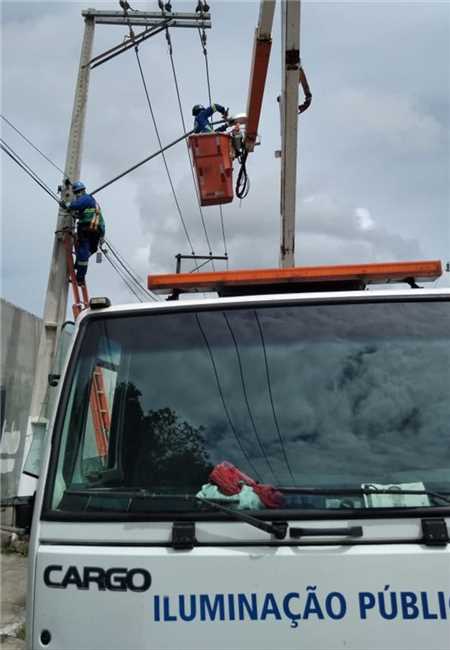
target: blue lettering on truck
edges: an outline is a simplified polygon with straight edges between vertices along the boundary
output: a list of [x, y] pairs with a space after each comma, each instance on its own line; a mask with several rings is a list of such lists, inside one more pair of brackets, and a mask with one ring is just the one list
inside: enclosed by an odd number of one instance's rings
[[332, 591], [320, 594], [315, 586], [308, 586], [304, 593], [291, 591], [283, 595], [271, 593], [235, 593], [158, 595], [153, 595], [153, 621], [164, 623], [238, 621], [287, 621], [292, 628], [298, 628], [300, 621], [317, 620], [326, 620], [339, 621], [350, 615], [356, 615], [360, 620], [368, 622], [377, 618], [385, 620], [447, 620], [450, 616], [450, 595], [442, 591], [433, 592], [421, 591], [393, 590], [387, 585], [378, 592], [361, 591], [351, 598], [338, 591]]

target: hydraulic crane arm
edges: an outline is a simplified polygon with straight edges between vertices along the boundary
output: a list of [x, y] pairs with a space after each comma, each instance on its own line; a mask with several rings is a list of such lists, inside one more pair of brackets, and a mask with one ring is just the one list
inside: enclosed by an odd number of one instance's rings
[[272, 42], [271, 36], [275, 7], [275, 0], [261, 0], [258, 22], [255, 35], [247, 107], [247, 118], [245, 144], [246, 150], [250, 152], [254, 150], [256, 140], [269, 61]]

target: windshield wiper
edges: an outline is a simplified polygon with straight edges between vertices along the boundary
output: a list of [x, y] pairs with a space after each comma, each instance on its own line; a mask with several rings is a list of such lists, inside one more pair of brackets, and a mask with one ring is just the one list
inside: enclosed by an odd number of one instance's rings
[[71, 496], [84, 496], [89, 498], [98, 497], [115, 497], [126, 498], [132, 501], [135, 498], [142, 499], [188, 501], [204, 504], [212, 508], [226, 513], [235, 519], [242, 521], [272, 535], [277, 539], [281, 540], [286, 538], [287, 528], [287, 522], [278, 522], [268, 523], [244, 512], [227, 507], [220, 504], [215, 501], [188, 494], [163, 494], [155, 493], [143, 488], [130, 489], [126, 488], [122, 489], [118, 488], [106, 488], [82, 489], [68, 489], [64, 493]]
[[286, 537], [287, 529], [287, 522], [277, 522], [269, 523], [247, 514], [239, 510], [235, 510], [219, 504], [215, 501], [200, 497], [194, 496], [192, 498], [218, 510], [225, 512], [237, 519], [249, 524], [259, 529], [274, 535], [275, 538], [281, 540]]
[[395, 487], [389, 488], [336, 488], [292, 487], [277, 487], [277, 489], [284, 494], [298, 494], [324, 496], [340, 496], [384, 494], [397, 495], [423, 495], [438, 499], [450, 505], [450, 494], [443, 494], [438, 492], [426, 490], [416, 490], [396, 488]]

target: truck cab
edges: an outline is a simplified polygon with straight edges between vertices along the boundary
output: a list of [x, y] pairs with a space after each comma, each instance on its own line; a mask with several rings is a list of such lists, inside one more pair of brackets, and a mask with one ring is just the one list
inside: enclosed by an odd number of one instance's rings
[[[340, 285], [285, 288], [233, 291], [222, 282], [219, 298], [181, 300], [129, 306], [94, 306], [79, 317], [47, 444], [35, 504], [30, 553], [28, 648], [135, 650], [340, 650], [450, 650], [450, 553], [448, 530], [450, 519], [450, 289], [347, 289]], [[97, 412], [93, 406], [93, 392], [97, 391]]]

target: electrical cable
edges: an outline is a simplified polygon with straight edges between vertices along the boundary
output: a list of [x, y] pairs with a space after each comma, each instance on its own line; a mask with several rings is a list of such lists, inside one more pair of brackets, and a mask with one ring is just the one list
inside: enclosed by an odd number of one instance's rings
[[255, 476], [259, 479], [260, 477], [248, 453], [245, 449], [238, 435], [231, 418], [222, 389], [219, 378], [216, 363], [210, 345], [200, 321], [199, 315], [195, 314], [196, 320], [204, 341], [207, 348], [214, 373], [219, 394], [224, 410], [227, 419], [230, 427], [237, 442], [248, 464], [252, 469]]
[[[51, 190], [50, 188], [25, 161], [0, 137], [0, 146], [3, 151], [20, 167], [52, 198], [59, 204], [60, 200]], [[117, 260], [128, 274], [137, 287], [148, 297], [157, 300], [141, 283], [137, 278], [135, 274], [130, 270], [129, 266], [125, 260], [117, 251], [113, 251], [113, 247], [110, 241], [108, 239], [107, 244], [110, 248], [113, 255], [117, 256]], [[110, 258], [105, 255], [110, 262], [111, 262]], [[138, 295], [133, 290], [134, 295]], [[127, 284], [131, 291], [131, 287]]]
[[111, 242], [109, 239], [105, 238], [105, 242], [111, 253], [116, 260], [128, 275], [130, 279], [135, 285], [147, 298], [149, 297], [156, 302], [160, 300], [154, 296], [152, 292], [147, 289], [143, 281], [124, 258], [123, 256]]
[[221, 229], [224, 247], [224, 256], [226, 256], [226, 269], [228, 272], [229, 268], [229, 264], [227, 246], [225, 231], [222, 205], [219, 205], [220, 220], [221, 224]]
[[141, 284], [136, 282], [127, 270], [127, 268], [114, 254], [111, 248], [109, 246], [105, 249], [103, 249], [105, 256], [110, 260], [109, 254], [113, 255], [112, 256], [120, 266], [122, 268], [122, 272], [127, 279], [129, 284], [128, 286], [132, 286], [137, 291], [141, 292], [147, 301], [150, 296], [152, 300], [156, 300], [155, 298], [146, 292], [144, 288]]
[[4, 140], [0, 138], [0, 146], [3, 151], [20, 167], [53, 199], [59, 204], [60, 200], [52, 191], [42, 179], [25, 163]]
[[[201, 30], [199, 26], [198, 31], [204, 57], [208, 94], [209, 100], [209, 104], [212, 105], [212, 99], [208, 56], [207, 45], [207, 38], [205, 30]], [[224, 246], [224, 254], [227, 258], [226, 263], [226, 267], [228, 271], [229, 266], [225, 232], [223, 216], [223, 209], [221, 204], [219, 204], [219, 210], [222, 234]], [[204, 3], [202, 7], [200, 0], [199, 2], [196, 11], [206, 11], [206, 7], [209, 11], [209, 6]]]
[[[140, 60], [138, 47], [136, 45], [135, 51], [137, 62], [147, 101], [151, 117], [153, 124], [160, 148], [163, 149], [162, 143], [149, 94], [147, 85]], [[195, 255], [195, 253], [190, 236], [183, 217], [182, 213], [175, 190], [165, 155], [163, 151], [160, 152], [162, 156], [176, 206], [185, 234], [187, 240], [193, 255]]]
[[119, 261], [126, 271], [132, 278], [134, 282], [140, 286], [144, 292], [150, 295], [152, 293], [147, 289], [145, 288], [145, 284], [142, 278], [138, 274], [137, 272], [133, 270], [131, 266], [125, 261], [123, 256], [118, 250], [112, 243], [109, 239], [105, 238], [105, 242], [110, 249], [115, 258]]
[[1, 113], [1, 118], [15, 131], [34, 149], [54, 167], [64, 175], [64, 171], [45, 154], [35, 145], [15, 126]]
[[268, 363], [266, 347], [262, 327], [257, 312], [254, 311], [255, 318], [257, 323], [263, 349], [265, 366], [266, 378], [268, 387], [269, 395], [273, 417], [278, 436], [286, 464], [294, 486], [296, 483], [287, 455], [280, 429], [278, 420], [275, 409], [272, 391], [269, 367]]
[[109, 254], [105, 253], [105, 257], [107, 260], [115, 270], [116, 272], [130, 291], [136, 297], [139, 302], [143, 302], [143, 300], [136, 291], [129, 281], [115, 264], [112, 260], [108, 255]]
[[196, 271], [206, 265], [214, 261], [212, 260], [207, 260], [194, 267], [189, 273], [192, 273]]
[[248, 195], [250, 188], [250, 182], [246, 168], [246, 162], [248, 155], [248, 151], [244, 149], [237, 158], [240, 164], [240, 167], [236, 182], [235, 192], [237, 197], [242, 200]]
[[[173, 55], [173, 50], [172, 43], [168, 28], [166, 30], [166, 38], [168, 45], [169, 56], [174, 80], [178, 103], [179, 110], [183, 129], [183, 132], [186, 132], [186, 125], [184, 117], [181, 99], [178, 81], [175, 66]], [[209, 252], [209, 256], [213, 254], [212, 249], [207, 230], [203, 211], [201, 205], [199, 192], [196, 181], [189, 151], [189, 146], [186, 139], [186, 148], [189, 166], [191, 173], [196, 195], [203, 229]], [[214, 262], [212, 262], [213, 271], [215, 269]]]
[[266, 453], [259, 434], [256, 425], [250, 405], [247, 392], [243, 369], [242, 361], [237, 340], [228, 318], [225, 312], [223, 312], [223, 316], [232, 338], [236, 353], [238, 364], [241, 383], [244, 399], [253, 431], [261, 451], [274, 478], [276, 483], [280, 484], [279, 478], [277, 477]]
[[311, 104], [312, 100], [312, 96], [309, 85], [307, 80], [305, 71], [304, 71], [303, 67], [300, 67], [299, 74], [299, 81], [302, 87], [304, 93], [305, 99], [303, 103], [298, 106], [298, 113], [299, 115], [308, 109]]
[[207, 47], [206, 48], [207, 39], [205, 29], [201, 30], [198, 26], [198, 32], [201, 44], [204, 57], [207, 85], [209, 101], [209, 104], [212, 105], [212, 100], [210, 78], [209, 67]]

